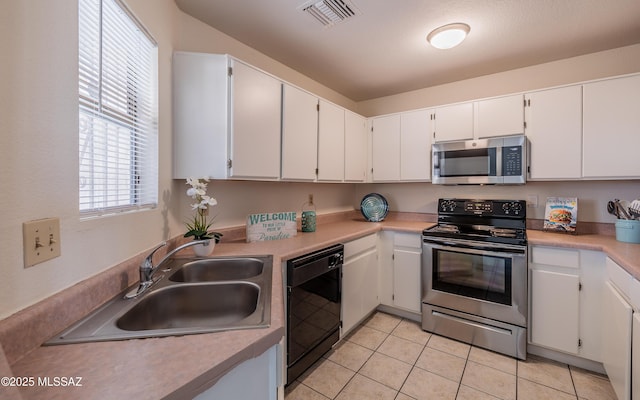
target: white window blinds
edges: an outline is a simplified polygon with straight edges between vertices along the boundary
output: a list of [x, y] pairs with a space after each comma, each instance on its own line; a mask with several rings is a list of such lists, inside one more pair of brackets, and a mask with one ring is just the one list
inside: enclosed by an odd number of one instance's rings
[[157, 45], [122, 4], [115, 0], [79, 0], [79, 206], [82, 216], [99, 215], [157, 206]]

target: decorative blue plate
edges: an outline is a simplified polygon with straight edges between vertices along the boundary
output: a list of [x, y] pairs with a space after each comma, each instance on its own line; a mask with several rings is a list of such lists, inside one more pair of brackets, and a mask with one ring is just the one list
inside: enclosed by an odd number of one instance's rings
[[388, 213], [388, 203], [386, 199], [381, 195], [377, 193], [370, 193], [365, 196], [362, 200], [360, 205], [360, 209], [363, 215], [368, 221], [373, 222], [379, 222], [383, 220]]

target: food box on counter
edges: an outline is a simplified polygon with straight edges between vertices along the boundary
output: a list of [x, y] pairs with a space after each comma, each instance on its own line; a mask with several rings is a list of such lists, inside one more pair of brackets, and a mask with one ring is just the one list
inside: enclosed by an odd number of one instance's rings
[[549, 231], [569, 233], [576, 234], [577, 218], [577, 197], [548, 197], [546, 203], [545, 216], [543, 229]]

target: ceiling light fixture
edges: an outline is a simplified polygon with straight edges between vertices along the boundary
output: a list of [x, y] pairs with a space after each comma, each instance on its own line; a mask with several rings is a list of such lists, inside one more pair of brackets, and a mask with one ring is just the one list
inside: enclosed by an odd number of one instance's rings
[[428, 34], [427, 38], [428, 42], [434, 47], [440, 49], [450, 49], [460, 44], [466, 37], [470, 30], [469, 25], [462, 23], [454, 23], [439, 27]]

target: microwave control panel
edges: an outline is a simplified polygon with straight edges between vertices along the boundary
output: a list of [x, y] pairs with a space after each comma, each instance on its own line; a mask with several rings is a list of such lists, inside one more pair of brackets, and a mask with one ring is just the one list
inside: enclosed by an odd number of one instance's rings
[[523, 151], [522, 146], [506, 146], [502, 148], [502, 176], [517, 176], [522, 175], [523, 163]]

